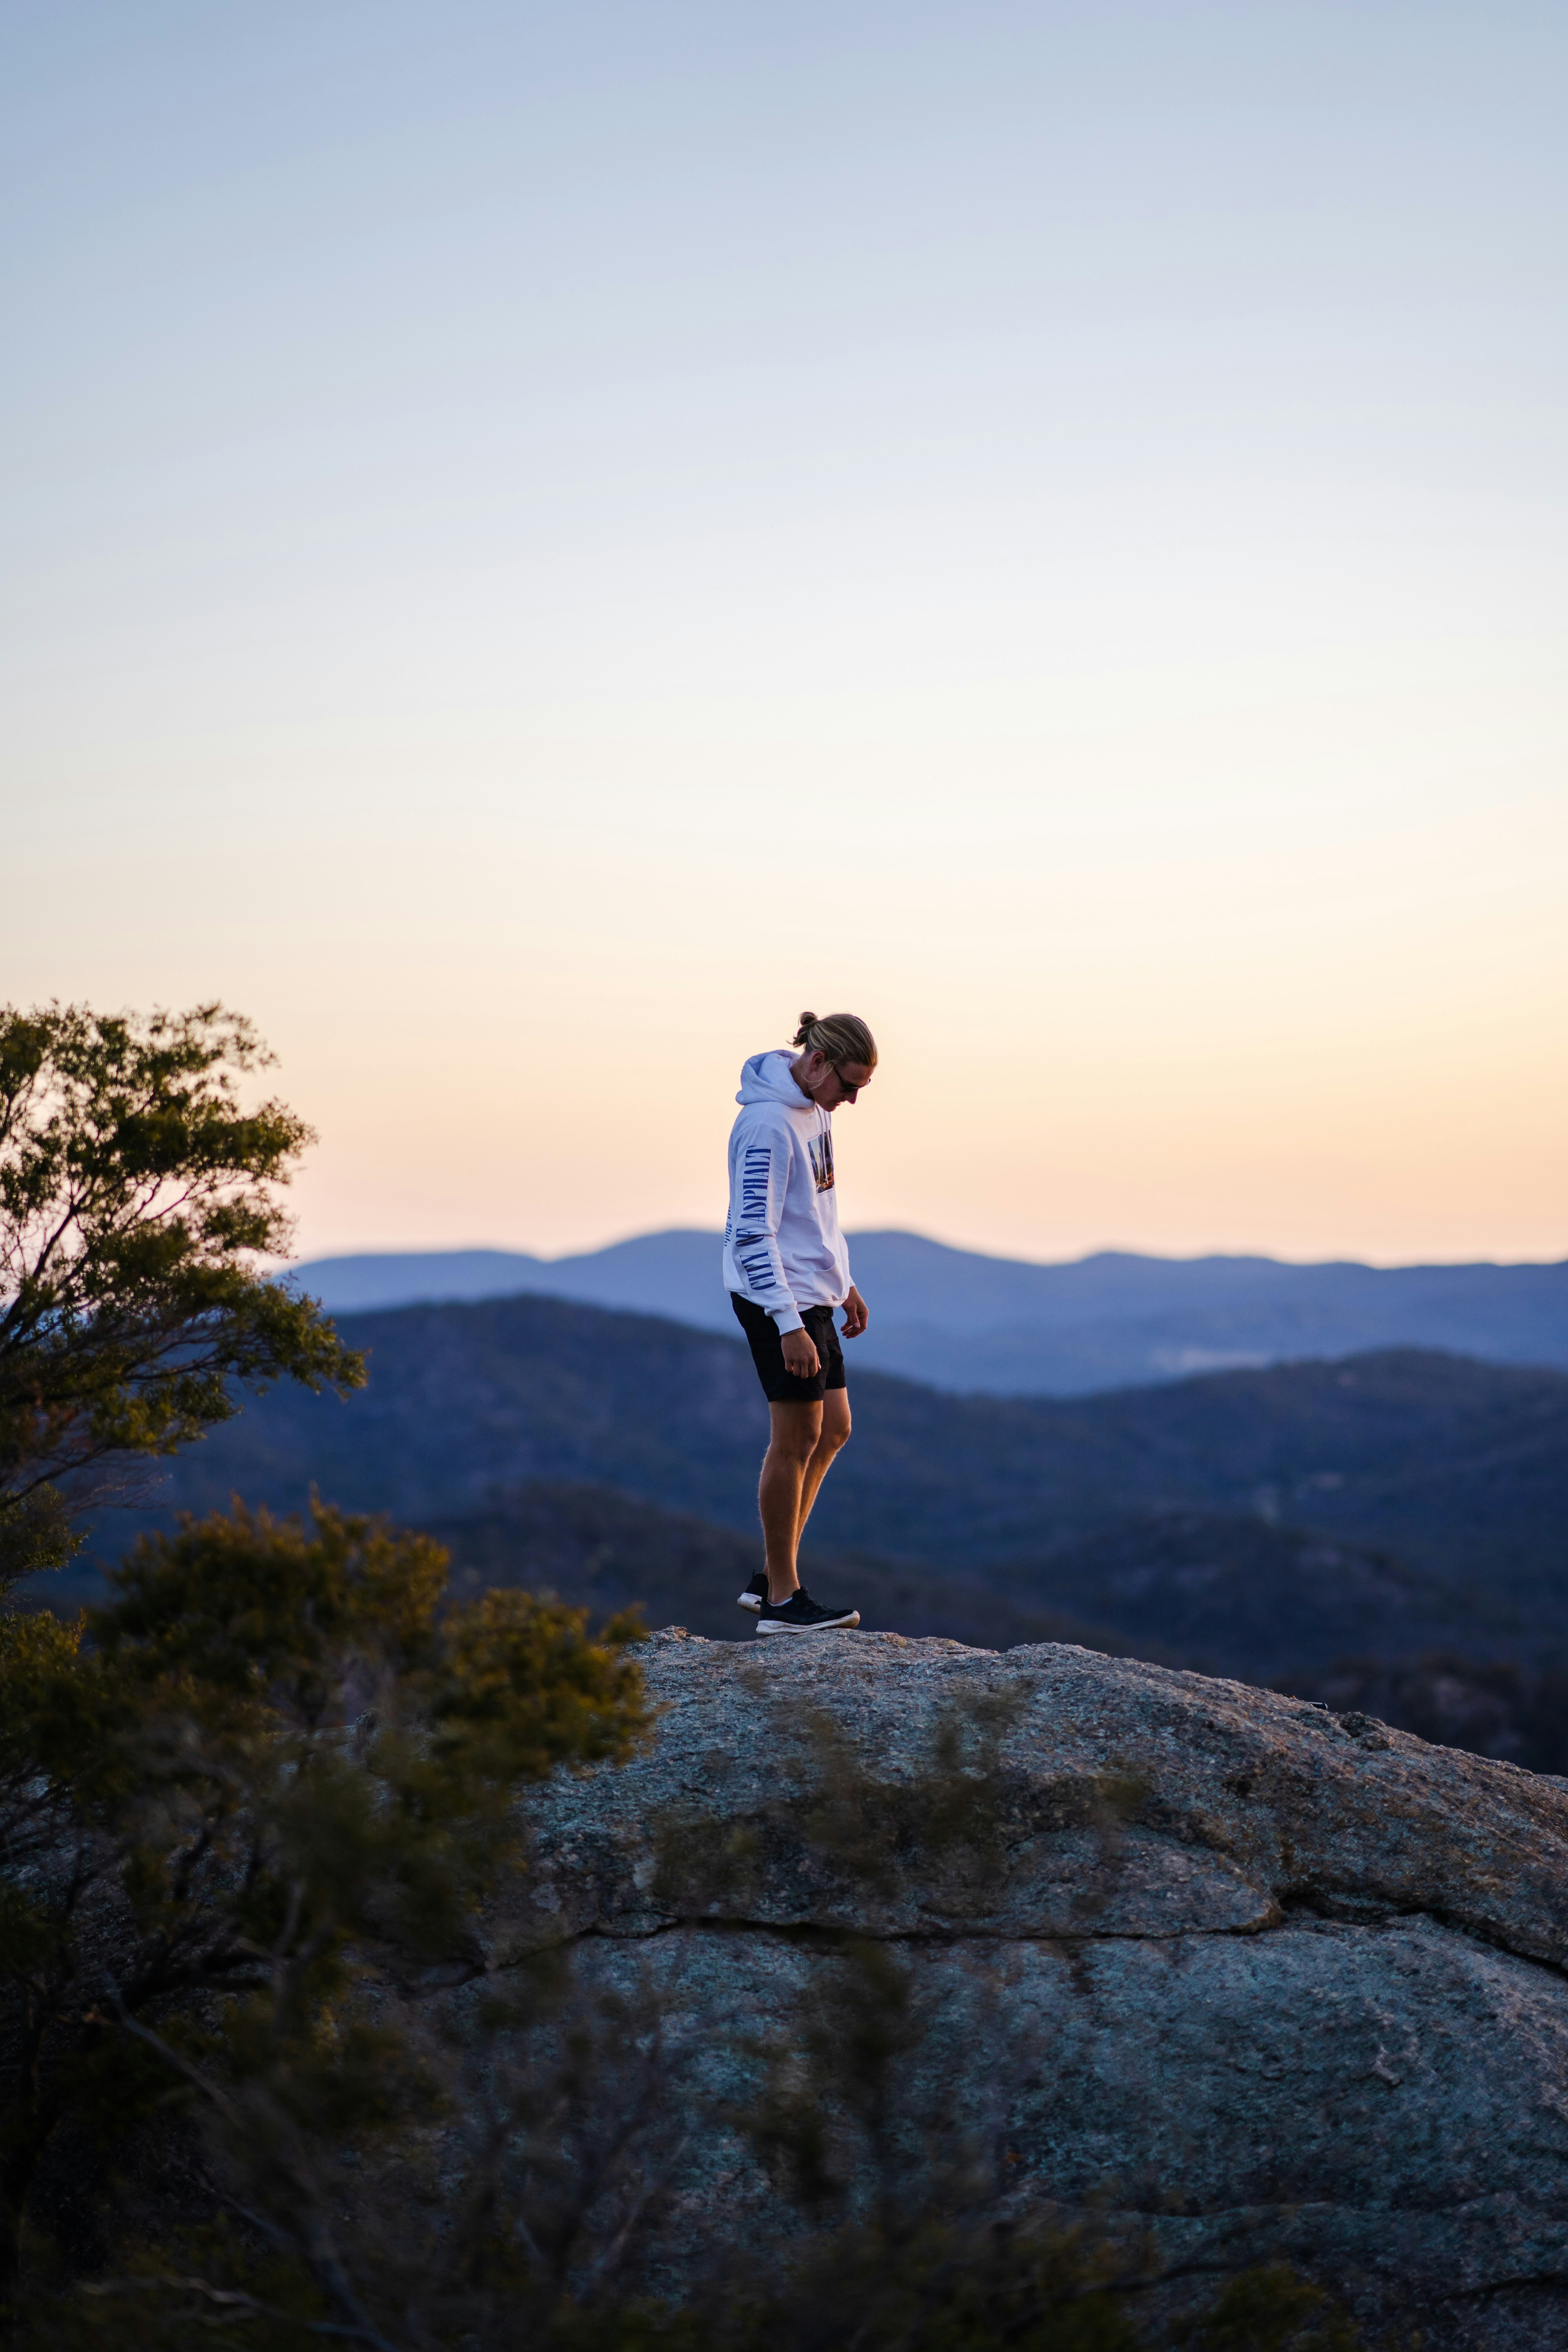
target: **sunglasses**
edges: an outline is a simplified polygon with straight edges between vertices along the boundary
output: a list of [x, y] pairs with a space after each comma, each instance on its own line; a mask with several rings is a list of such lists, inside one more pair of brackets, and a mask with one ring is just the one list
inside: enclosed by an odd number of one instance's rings
[[848, 1081], [837, 1065], [828, 1065], [842, 1088], [847, 1099], [852, 1102], [857, 1099], [860, 1086]]

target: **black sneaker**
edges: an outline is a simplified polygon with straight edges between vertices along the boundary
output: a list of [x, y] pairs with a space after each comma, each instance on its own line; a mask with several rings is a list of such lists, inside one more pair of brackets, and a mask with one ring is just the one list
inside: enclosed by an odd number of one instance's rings
[[767, 1581], [765, 1574], [759, 1572], [751, 1580], [746, 1588], [737, 1598], [737, 1605], [746, 1611], [755, 1613], [761, 1611], [767, 1600]]
[[779, 1633], [805, 1633], [835, 1629], [853, 1629], [860, 1624], [858, 1610], [834, 1610], [814, 1602], [803, 1586], [797, 1589], [786, 1601], [776, 1605], [764, 1601], [761, 1606], [757, 1629], [759, 1635]]

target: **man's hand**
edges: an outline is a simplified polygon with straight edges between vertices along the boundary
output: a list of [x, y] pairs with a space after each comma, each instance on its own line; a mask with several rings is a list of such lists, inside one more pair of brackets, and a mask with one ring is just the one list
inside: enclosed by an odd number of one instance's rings
[[781, 1334], [781, 1346], [785, 1370], [794, 1377], [810, 1379], [816, 1376], [821, 1367], [817, 1349], [808, 1332], [804, 1328]]
[[847, 1339], [859, 1337], [868, 1325], [868, 1308], [856, 1287], [852, 1284], [843, 1303], [846, 1319], [842, 1328], [842, 1336]]

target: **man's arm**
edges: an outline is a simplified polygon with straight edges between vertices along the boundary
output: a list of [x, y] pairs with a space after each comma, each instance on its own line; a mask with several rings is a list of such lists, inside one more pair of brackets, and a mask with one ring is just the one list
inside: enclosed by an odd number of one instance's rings
[[861, 1336], [868, 1325], [868, 1310], [866, 1302], [852, 1283], [843, 1303], [845, 1319], [841, 1335], [847, 1339]]
[[797, 1377], [813, 1378], [819, 1367], [817, 1349], [807, 1333], [785, 1276], [777, 1237], [788, 1171], [789, 1140], [763, 1131], [750, 1136], [742, 1145], [736, 1160], [731, 1210], [733, 1255], [746, 1280], [747, 1295], [771, 1316], [779, 1330], [785, 1369]]

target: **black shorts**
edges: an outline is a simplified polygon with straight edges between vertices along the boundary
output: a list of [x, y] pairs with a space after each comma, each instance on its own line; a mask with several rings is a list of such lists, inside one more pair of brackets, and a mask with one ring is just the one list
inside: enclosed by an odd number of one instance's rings
[[772, 1317], [760, 1306], [732, 1292], [731, 1303], [748, 1339], [758, 1375], [769, 1402], [819, 1402], [827, 1391], [847, 1387], [840, 1338], [834, 1323], [834, 1307], [815, 1305], [801, 1311], [804, 1327], [818, 1350], [818, 1371], [809, 1380], [788, 1373], [784, 1362], [781, 1336]]

